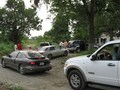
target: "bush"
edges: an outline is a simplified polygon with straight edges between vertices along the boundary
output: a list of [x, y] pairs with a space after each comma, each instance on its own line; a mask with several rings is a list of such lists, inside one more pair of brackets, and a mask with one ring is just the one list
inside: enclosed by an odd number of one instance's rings
[[0, 43], [0, 58], [4, 55], [8, 54], [12, 51], [14, 50], [14, 44], [12, 43], [2, 43], [4, 42]]

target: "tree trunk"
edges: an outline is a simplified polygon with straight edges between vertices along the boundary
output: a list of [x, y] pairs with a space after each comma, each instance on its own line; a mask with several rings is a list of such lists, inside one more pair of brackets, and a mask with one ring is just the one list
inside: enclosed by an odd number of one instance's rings
[[90, 12], [88, 16], [89, 22], [89, 45], [88, 49], [91, 50], [95, 49], [94, 48], [94, 13], [95, 15], [94, 10], [94, 0], [91, 0], [91, 3]]

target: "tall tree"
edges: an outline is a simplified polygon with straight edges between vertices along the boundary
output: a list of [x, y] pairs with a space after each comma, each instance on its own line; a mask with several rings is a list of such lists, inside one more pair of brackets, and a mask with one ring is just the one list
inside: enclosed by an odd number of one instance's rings
[[4, 23], [5, 31], [4, 31], [7, 38], [8, 36], [9, 40], [15, 43], [17, 43], [21, 42], [23, 36], [27, 34], [28, 35], [30, 35], [30, 30], [39, 30], [41, 29], [41, 25], [40, 25], [42, 21], [43, 20], [40, 20], [36, 14], [37, 12], [36, 13], [36, 8], [34, 7], [27, 9], [25, 8], [24, 1], [20, 0], [8, 0], [6, 4], [5, 11], [2, 16], [3, 16], [4, 19], [2, 20]]
[[[86, 17], [88, 18], [84, 18], [85, 20], [86, 22], [87, 20], [88, 25], [86, 24], [87, 29], [88, 27], [89, 43], [89, 50], [92, 50], [94, 45], [95, 29], [94, 31], [95, 27], [95, 16], [97, 19], [96, 15], [101, 12], [102, 12], [102, 15], [106, 15], [104, 14], [115, 10], [115, 12], [119, 12], [120, 11], [113, 6], [117, 6], [115, 5], [116, 3], [119, 8], [120, 1], [112, 0], [42, 0], [43, 1], [48, 1], [46, 2], [50, 1], [51, 3], [49, 4], [51, 4], [54, 11], [54, 12], [58, 12], [57, 13], [62, 10], [63, 13], [64, 11], [64, 14], [70, 14], [68, 15], [70, 20], [71, 21], [76, 23], [76, 25], [81, 22], [81, 19], [77, 17], [87, 16]], [[37, 1], [37, 4], [40, 0], [34, 0], [34, 1], [36, 2]], [[110, 19], [112, 20], [113, 17], [113, 16], [114, 15], [110, 14], [112, 17]], [[114, 24], [109, 24], [112, 25]], [[78, 29], [74, 29], [77, 30], [78, 30]], [[77, 27], [79, 27], [78, 25]], [[80, 29], [82, 28], [78, 28]], [[104, 12], [106, 13], [103, 13]], [[113, 28], [112, 29], [113, 31]]]

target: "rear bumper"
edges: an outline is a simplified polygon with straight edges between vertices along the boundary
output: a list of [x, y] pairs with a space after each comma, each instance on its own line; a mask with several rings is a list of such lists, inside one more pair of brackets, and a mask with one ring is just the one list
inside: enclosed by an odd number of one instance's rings
[[53, 68], [52, 67], [51, 65], [46, 65], [44, 66], [28, 66], [24, 67], [24, 69], [26, 73], [35, 72], [44, 71], [48, 71]]

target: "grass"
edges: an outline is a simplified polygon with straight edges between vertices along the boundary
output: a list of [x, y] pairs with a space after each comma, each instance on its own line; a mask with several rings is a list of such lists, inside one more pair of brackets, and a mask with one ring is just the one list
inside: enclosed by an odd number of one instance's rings
[[66, 61], [67, 60], [70, 58], [76, 57], [79, 56], [92, 54], [95, 50], [91, 51], [88, 50], [84, 51], [75, 55], [76, 56], [65, 57], [61, 62], [61, 64], [64, 64]]
[[96, 51], [94, 50], [90, 51], [92, 50], [87, 50], [82, 52], [78, 54], [77, 55], [77, 56], [88, 55], [93, 53], [94, 52]]
[[15, 86], [14, 87], [13, 85], [12, 90], [26, 90], [24, 88], [17, 85]]

